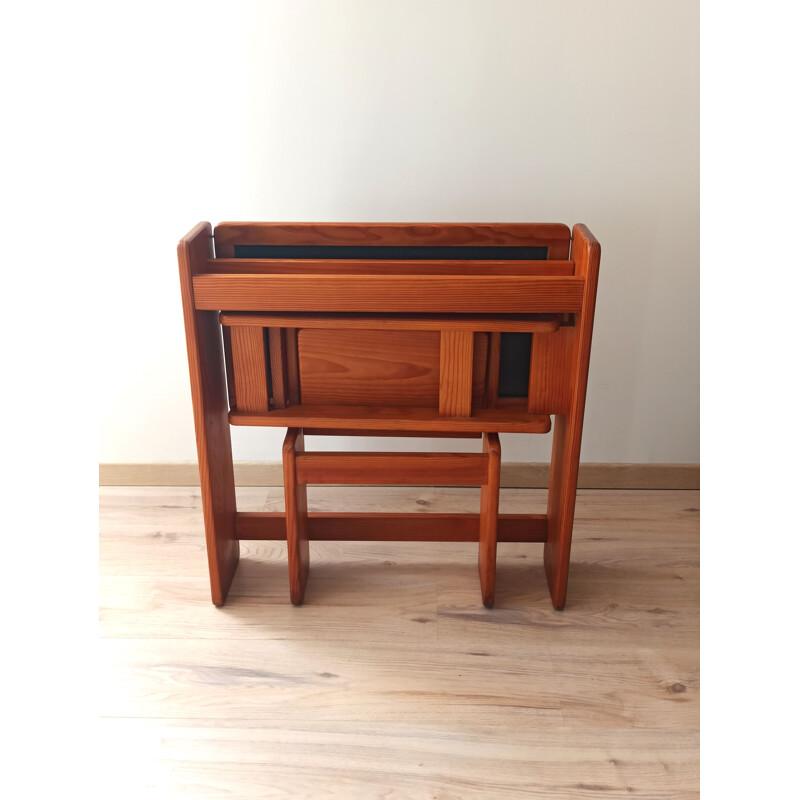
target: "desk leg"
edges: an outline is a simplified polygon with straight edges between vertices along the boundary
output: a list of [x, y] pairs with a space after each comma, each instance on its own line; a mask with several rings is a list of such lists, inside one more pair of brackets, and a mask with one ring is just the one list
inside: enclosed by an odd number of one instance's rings
[[307, 530], [307, 495], [306, 486], [297, 482], [296, 454], [304, 451], [303, 429], [291, 428], [287, 431], [283, 446], [283, 457], [286, 525], [290, 591], [291, 602], [297, 606], [303, 603], [309, 568], [309, 548]]
[[501, 451], [498, 433], [483, 433], [483, 452], [488, 454], [488, 467], [487, 482], [481, 488], [479, 535], [479, 569], [483, 604], [489, 609], [494, 605], [498, 517]]
[[[582, 433], [600, 255], [600, 245], [588, 229], [581, 223], [573, 227], [572, 258], [575, 264], [575, 275], [585, 278], [583, 307], [575, 316], [575, 329], [573, 336], [574, 359], [570, 355], [569, 379], [565, 384], [572, 386], [566, 414], [555, 414], [553, 429], [553, 442], [547, 512], [548, 520], [548, 537], [544, 550], [544, 563], [553, 606], [561, 610], [565, 604], [575, 506]], [[561, 352], [566, 356], [569, 350]]]
[[201, 269], [213, 252], [211, 244], [211, 227], [209, 223], [200, 223], [179, 243], [178, 254], [199, 469], [211, 588], [212, 602], [219, 607], [224, 604], [239, 561], [239, 543], [235, 531], [236, 503], [228, 410], [228, 403], [221, 329], [216, 311], [195, 311], [191, 276]]
[[555, 415], [553, 430], [553, 444], [547, 509], [548, 523], [548, 537], [544, 550], [545, 570], [553, 605], [557, 609], [563, 609], [565, 604], [577, 486], [581, 430], [564, 415]]

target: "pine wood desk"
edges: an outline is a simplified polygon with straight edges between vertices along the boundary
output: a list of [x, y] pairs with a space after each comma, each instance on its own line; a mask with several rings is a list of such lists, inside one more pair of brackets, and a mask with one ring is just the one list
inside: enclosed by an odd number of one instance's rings
[[[543, 542], [546, 574], [554, 607], [565, 604], [582, 429], [601, 245], [584, 225], [538, 224], [322, 224], [200, 223], [179, 242], [178, 255], [213, 604], [223, 605], [238, 563], [240, 540], [287, 540], [290, 600], [302, 604], [309, 568], [308, 540], [476, 541], [482, 601], [493, 606], [497, 542]], [[480, 514], [378, 514], [308, 513], [306, 484], [424, 484], [481, 486]], [[287, 427], [283, 450], [286, 513], [237, 512], [229, 425]], [[554, 417], [547, 514], [498, 514], [501, 432], [540, 434], [550, 432]], [[306, 453], [303, 434], [483, 438], [483, 453]]]

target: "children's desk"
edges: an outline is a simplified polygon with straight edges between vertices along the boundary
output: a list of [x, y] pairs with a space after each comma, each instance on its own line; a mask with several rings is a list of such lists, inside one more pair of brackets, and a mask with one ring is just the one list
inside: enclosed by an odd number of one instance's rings
[[[584, 225], [540, 224], [356, 224], [200, 223], [179, 242], [178, 255], [213, 604], [223, 605], [238, 563], [240, 540], [287, 540], [290, 600], [302, 604], [309, 571], [309, 540], [476, 542], [482, 603], [493, 606], [497, 542], [541, 542], [552, 603], [559, 610], [565, 603], [581, 439], [601, 245]], [[307, 511], [307, 484], [481, 486], [479, 514], [317, 513]], [[237, 512], [229, 425], [286, 427], [283, 451], [286, 512]], [[552, 423], [553, 440], [547, 514], [498, 514], [501, 451], [498, 433], [548, 434]], [[482, 438], [482, 453], [306, 452], [303, 434]]]

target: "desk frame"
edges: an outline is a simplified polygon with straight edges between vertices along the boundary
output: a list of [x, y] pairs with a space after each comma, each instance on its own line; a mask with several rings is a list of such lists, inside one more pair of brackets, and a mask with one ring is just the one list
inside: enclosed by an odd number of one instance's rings
[[[184, 237], [177, 247], [213, 604], [223, 605], [239, 562], [239, 540], [287, 540], [291, 602], [302, 603], [309, 570], [308, 540], [477, 541], [482, 600], [487, 607], [493, 605], [497, 541], [543, 542], [545, 571], [554, 608], [565, 605], [579, 460], [600, 255], [599, 243], [585, 226], [549, 225], [431, 225], [224, 223], [215, 228], [204, 221]], [[304, 404], [300, 400], [296, 331], [316, 328], [331, 330], [439, 331], [441, 356], [438, 408]], [[305, 486], [310, 483], [477, 485], [481, 487], [480, 514], [335, 514], [307, 512]], [[283, 448], [286, 512], [240, 513], [236, 507], [230, 424], [282, 426], [288, 428]], [[547, 260], [532, 262], [515, 260], [279, 259], [235, 258], [236, 246], [269, 244], [314, 246], [364, 243], [381, 245], [496, 246], [547, 246]], [[547, 433], [553, 416], [553, 445], [546, 515], [498, 515], [500, 432]], [[305, 453], [304, 434], [482, 437], [483, 453]], [[496, 386], [501, 332], [532, 332], [528, 396], [524, 402], [498, 399]], [[476, 403], [473, 349], [477, 334], [487, 337], [487, 380]]]

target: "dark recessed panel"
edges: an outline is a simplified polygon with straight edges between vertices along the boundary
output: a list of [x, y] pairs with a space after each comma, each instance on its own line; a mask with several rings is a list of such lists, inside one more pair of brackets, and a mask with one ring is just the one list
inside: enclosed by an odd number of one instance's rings
[[532, 339], [532, 333], [501, 333], [498, 397], [527, 397], [529, 380]]

